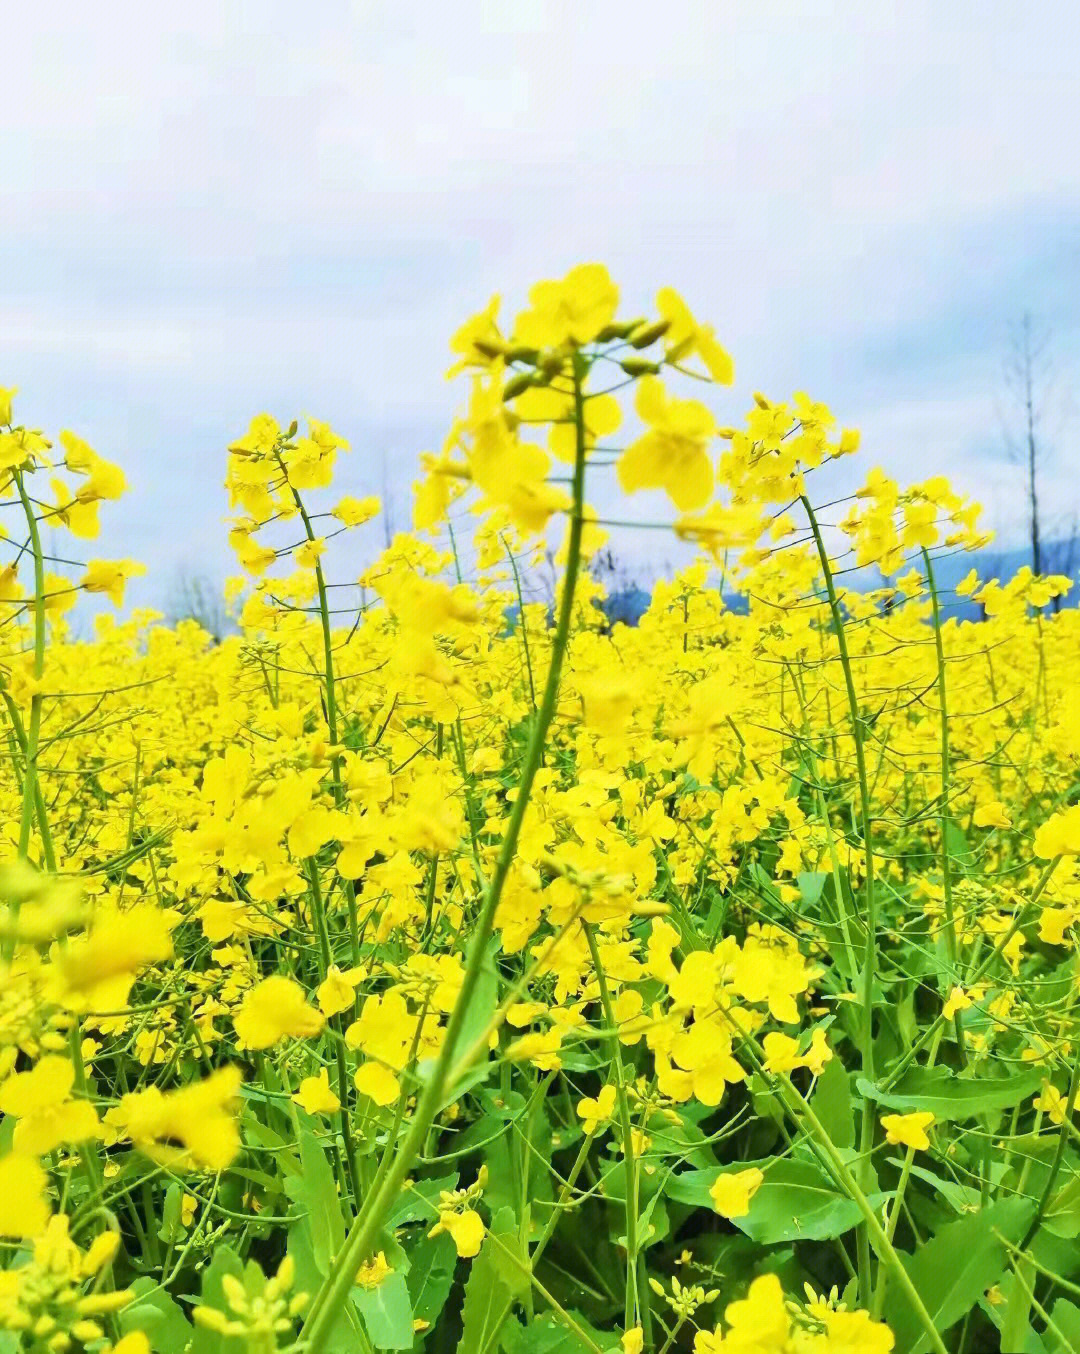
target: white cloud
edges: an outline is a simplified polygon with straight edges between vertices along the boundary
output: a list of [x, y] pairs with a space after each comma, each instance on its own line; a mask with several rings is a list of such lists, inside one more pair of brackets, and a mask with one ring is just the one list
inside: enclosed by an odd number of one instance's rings
[[[606, 259], [636, 309], [661, 281], [678, 285], [735, 349], [741, 381], [729, 418], [757, 385], [782, 394], [803, 383], [866, 431], [868, 454], [898, 470], [947, 464], [971, 488], [1009, 473], [984, 455], [996, 436], [997, 321], [1029, 303], [1028, 289], [1059, 308], [1059, 342], [1067, 363], [1077, 357], [1077, 316], [1030, 272], [1054, 233], [1071, 239], [1053, 265], [1074, 280], [1080, 234], [1080, 164], [1072, 150], [1080, 10], [1059, 0], [1021, 7], [1008, 0], [815, 1], [691, 0], [661, 8], [638, 0], [475, 0], [457, 5], [323, 2], [304, 11], [281, 0], [195, 0], [180, 8], [42, 0], [6, 16], [5, 116], [0, 133], [0, 276], [7, 300], [0, 356], [37, 419], [55, 427], [84, 420], [114, 455], [133, 457], [141, 535], [179, 519], [201, 540], [206, 498], [220, 484], [219, 449], [248, 411], [276, 400], [341, 421], [358, 442], [434, 441], [451, 405], [442, 377], [446, 335], [495, 289], [516, 307], [528, 282], [589, 256]], [[964, 361], [911, 360], [949, 343], [965, 348]], [[167, 481], [180, 463], [206, 480], [179, 490]], [[71, 402], [90, 383], [93, 400]]]

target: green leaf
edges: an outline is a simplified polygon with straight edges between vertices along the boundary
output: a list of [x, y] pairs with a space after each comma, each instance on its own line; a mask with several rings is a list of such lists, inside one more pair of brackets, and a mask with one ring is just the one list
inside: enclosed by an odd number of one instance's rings
[[[494, 1351], [498, 1334], [505, 1324], [513, 1303], [513, 1293], [503, 1280], [501, 1270], [494, 1257], [496, 1246], [490, 1234], [485, 1239], [478, 1256], [472, 1262], [465, 1290], [465, 1298], [462, 1317], [462, 1334], [457, 1354], [478, 1354], [482, 1351]], [[501, 1224], [509, 1210], [501, 1210], [497, 1218]]]
[[[777, 1161], [747, 1162], [731, 1168], [686, 1172], [671, 1179], [668, 1186], [668, 1198], [712, 1209], [709, 1189], [720, 1174], [757, 1165], [764, 1173], [764, 1181], [751, 1199], [749, 1212], [745, 1217], [731, 1219], [734, 1226], [759, 1243], [768, 1244], [800, 1240], [822, 1240], [840, 1237], [857, 1225], [862, 1216], [857, 1205], [849, 1198], [837, 1191], [830, 1180], [816, 1164], [805, 1161], [782, 1159]], [[878, 1208], [888, 1196], [880, 1193], [870, 1196], [871, 1207]]]
[[502, 1208], [493, 1216], [489, 1234], [493, 1244], [492, 1259], [502, 1281], [513, 1295], [519, 1296], [530, 1288], [530, 1268], [528, 1254], [521, 1240], [513, 1211], [508, 1208]]
[[159, 1238], [164, 1244], [169, 1244], [175, 1240], [180, 1230], [182, 1207], [182, 1202], [184, 1191], [183, 1186], [178, 1183], [172, 1183], [167, 1188], [163, 1205], [161, 1223], [157, 1233]]
[[[1035, 1212], [1034, 1201], [1010, 1198], [945, 1226], [914, 1255], [900, 1254], [900, 1258], [939, 1332], [945, 1333], [977, 1304], [985, 1291], [999, 1280], [1007, 1262], [1005, 1241], [1018, 1242]], [[921, 1354], [928, 1346], [927, 1338], [902, 1289], [894, 1282], [889, 1289], [884, 1316], [895, 1332], [897, 1350], [910, 1354]]]
[[[222, 1286], [222, 1276], [231, 1275], [243, 1281], [244, 1265], [229, 1245], [215, 1248], [210, 1264], [203, 1274], [201, 1286], [201, 1304], [233, 1316]], [[245, 1347], [245, 1341], [238, 1337], [224, 1336], [204, 1328], [196, 1327], [194, 1345], [199, 1354], [241, 1354]]]
[[122, 1308], [118, 1316], [119, 1323], [124, 1334], [138, 1330], [146, 1335], [155, 1354], [169, 1354], [176, 1350], [183, 1350], [193, 1337], [193, 1329], [178, 1304], [148, 1276], [141, 1276], [130, 1286], [137, 1296], [133, 1302]]
[[[981, 1206], [981, 1194], [979, 1189], [957, 1183], [922, 1167], [913, 1165], [909, 1168], [911, 1175], [933, 1186], [935, 1192], [940, 1195], [957, 1214], [967, 1215]], [[890, 1163], [899, 1169], [903, 1168], [903, 1158], [889, 1158]]]
[[[531, 1322], [524, 1328], [517, 1326], [504, 1339], [504, 1347], [508, 1354], [593, 1354], [592, 1347], [560, 1323], [558, 1317], [549, 1313]], [[612, 1339], [610, 1335], [597, 1331], [576, 1313], [571, 1313], [574, 1319], [589, 1336], [596, 1346], [606, 1350]], [[616, 1340], [612, 1354], [620, 1354], [621, 1347]]]
[[1044, 1073], [1037, 1068], [1012, 1071], [1007, 1078], [974, 1080], [958, 1077], [946, 1067], [916, 1067], [908, 1070], [892, 1090], [886, 1092], [863, 1078], [856, 1083], [859, 1093], [889, 1109], [905, 1112], [916, 1110], [931, 1110], [938, 1121], [962, 1121], [984, 1113], [991, 1113], [1008, 1108], [1037, 1093]]
[[[488, 943], [480, 968], [479, 976], [455, 1047], [455, 1058], [460, 1059], [482, 1037], [497, 1007], [499, 990], [499, 975], [494, 961], [500, 943], [493, 937]], [[481, 1054], [480, 1063], [465, 1074], [458, 1084], [448, 1089], [442, 1108], [459, 1099], [465, 1088], [486, 1076], [491, 1068], [485, 1066], [485, 1058]]]
[[448, 1234], [444, 1233], [433, 1238], [424, 1237], [410, 1253], [411, 1267], [406, 1278], [412, 1302], [414, 1318], [433, 1324], [444, 1307], [452, 1285], [457, 1258], [454, 1243]]
[[1080, 1176], [1076, 1176], [1055, 1190], [1048, 1203], [1043, 1219], [1043, 1225], [1056, 1236], [1071, 1240], [1080, 1235]]
[[333, 1172], [322, 1145], [311, 1131], [303, 1130], [299, 1136], [301, 1175], [287, 1177], [285, 1183], [286, 1193], [306, 1211], [306, 1221], [310, 1231], [315, 1260], [322, 1274], [328, 1273], [332, 1259], [344, 1242], [345, 1226]]
[[374, 1289], [353, 1288], [351, 1296], [352, 1303], [360, 1313], [370, 1340], [376, 1349], [411, 1349], [414, 1341], [413, 1320], [413, 1309], [405, 1277], [397, 1271], [386, 1276]]
[[426, 1222], [433, 1225], [437, 1219], [437, 1210], [435, 1203], [442, 1192], [456, 1190], [458, 1183], [458, 1173], [426, 1180], [413, 1180], [411, 1188], [402, 1191], [388, 1211], [383, 1224], [384, 1231], [392, 1231], [406, 1222]]
[[853, 1148], [855, 1144], [855, 1123], [851, 1099], [849, 1076], [840, 1059], [834, 1056], [825, 1066], [818, 1080], [810, 1104], [835, 1146], [842, 1148]]
[[1058, 1298], [1050, 1312], [1050, 1316], [1062, 1339], [1047, 1334], [1046, 1341], [1048, 1348], [1052, 1349], [1054, 1354], [1074, 1354], [1080, 1347], [1080, 1306], [1064, 1298]]

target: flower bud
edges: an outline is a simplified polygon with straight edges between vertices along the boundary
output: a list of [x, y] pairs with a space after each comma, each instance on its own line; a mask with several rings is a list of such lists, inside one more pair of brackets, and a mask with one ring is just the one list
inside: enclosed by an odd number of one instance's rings
[[666, 333], [670, 325], [670, 320], [665, 319], [654, 322], [630, 335], [629, 342], [636, 349], [642, 349], [651, 345]]
[[525, 372], [514, 375], [505, 385], [502, 392], [502, 398], [504, 402], [508, 402], [520, 395], [534, 383], [534, 374], [530, 372]]
[[660, 372], [660, 366], [655, 362], [641, 358], [628, 358], [620, 361], [619, 365], [626, 374], [634, 378], [645, 375], [654, 375]]
[[616, 339], [625, 339], [637, 328], [646, 322], [642, 317], [630, 321], [614, 322], [602, 328], [596, 336], [597, 341], [603, 343], [610, 342]]

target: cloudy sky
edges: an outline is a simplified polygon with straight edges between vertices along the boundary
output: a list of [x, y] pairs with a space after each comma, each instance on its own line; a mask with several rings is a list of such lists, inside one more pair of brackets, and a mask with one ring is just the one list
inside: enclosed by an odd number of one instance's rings
[[[1005, 540], [1023, 537], [1021, 476], [1004, 451], [1002, 371], [1011, 325], [1026, 309], [1051, 331], [1056, 387], [1048, 402], [1045, 498], [1060, 521], [1079, 508], [1080, 166], [1074, 130], [1080, 122], [1080, 8], [1066, 0], [673, 0], [463, 0], [459, 3], [191, 0], [182, 6], [37, 0], [5, 16], [4, 118], [0, 121], [0, 384], [20, 386], [19, 416], [51, 431], [70, 425], [126, 469], [134, 491], [107, 519], [98, 553], [142, 557], [152, 568], [141, 597], [159, 596], [178, 567], [225, 575], [223, 447], [260, 410], [326, 418], [354, 443], [340, 486], [357, 493], [393, 488], [400, 526], [417, 453], [439, 443], [458, 394], [443, 378], [447, 335], [497, 290], [516, 311], [530, 282], [592, 258], [608, 263], [632, 312], [647, 308], [657, 285], [674, 284], [735, 353], [739, 384], [716, 402], [722, 421], [738, 418], [756, 387], [782, 398], [803, 387], [864, 433], [865, 457], [908, 479], [941, 469], [981, 499]], [[657, 537], [622, 544], [648, 565]]]

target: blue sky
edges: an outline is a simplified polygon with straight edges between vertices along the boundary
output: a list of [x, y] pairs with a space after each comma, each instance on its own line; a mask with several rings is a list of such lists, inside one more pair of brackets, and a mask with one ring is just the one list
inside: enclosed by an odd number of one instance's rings
[[[458, 395], [443, 379], [447, 335], [498, 290], [512, 314], [530, 282], [591, 258], [607, 262], [632, 311], [646, 309], [657, 286], [673, 283], [735, 353], [739, 383], [716, 401], [723, 422], [738, 418], [755, 388], [780, 398], [804, 387], [864, 433], [864, 457], [907, 479], [942, 469], [982, 501], [1005, 542], [1024, 534], [1020, 473], [1004, 453], [1002, 372], [1010, 325], [1027, 308], [1052, 330], [1056, 386], [1048, 404], [1045, 500], [1062, 525], [1080, 506], [1075, 398], [1080, 367], [1080, 161], [1076, 154], [1080, 8], [1067, 2], [679, 0], [663, 7], [632, 0], [463, 0], [457, 4], [194, 0], [182, 6], [40, 0], [5, 16], [5, 115], [0, 126], [0, 384], [20, 386], [19, 415], [51, 431], [70, 425], [126, 469], [134, 491], [105, 521], [95, 553], [141, 557], [152, 570], [138, 596], [160, 599], [178, 567], [225, 576], [223, 448], [257, 410], [324, 417], [353, 441], [339, 484], [354, 493], [393, 487], [400, 526], [418, 453], [439, 444]], [[652, 532], [619, 539], [619, 549], [645, 569], [661, 562]], [[644, 497], [634, 512], [655, 517], [661, 505]]]

